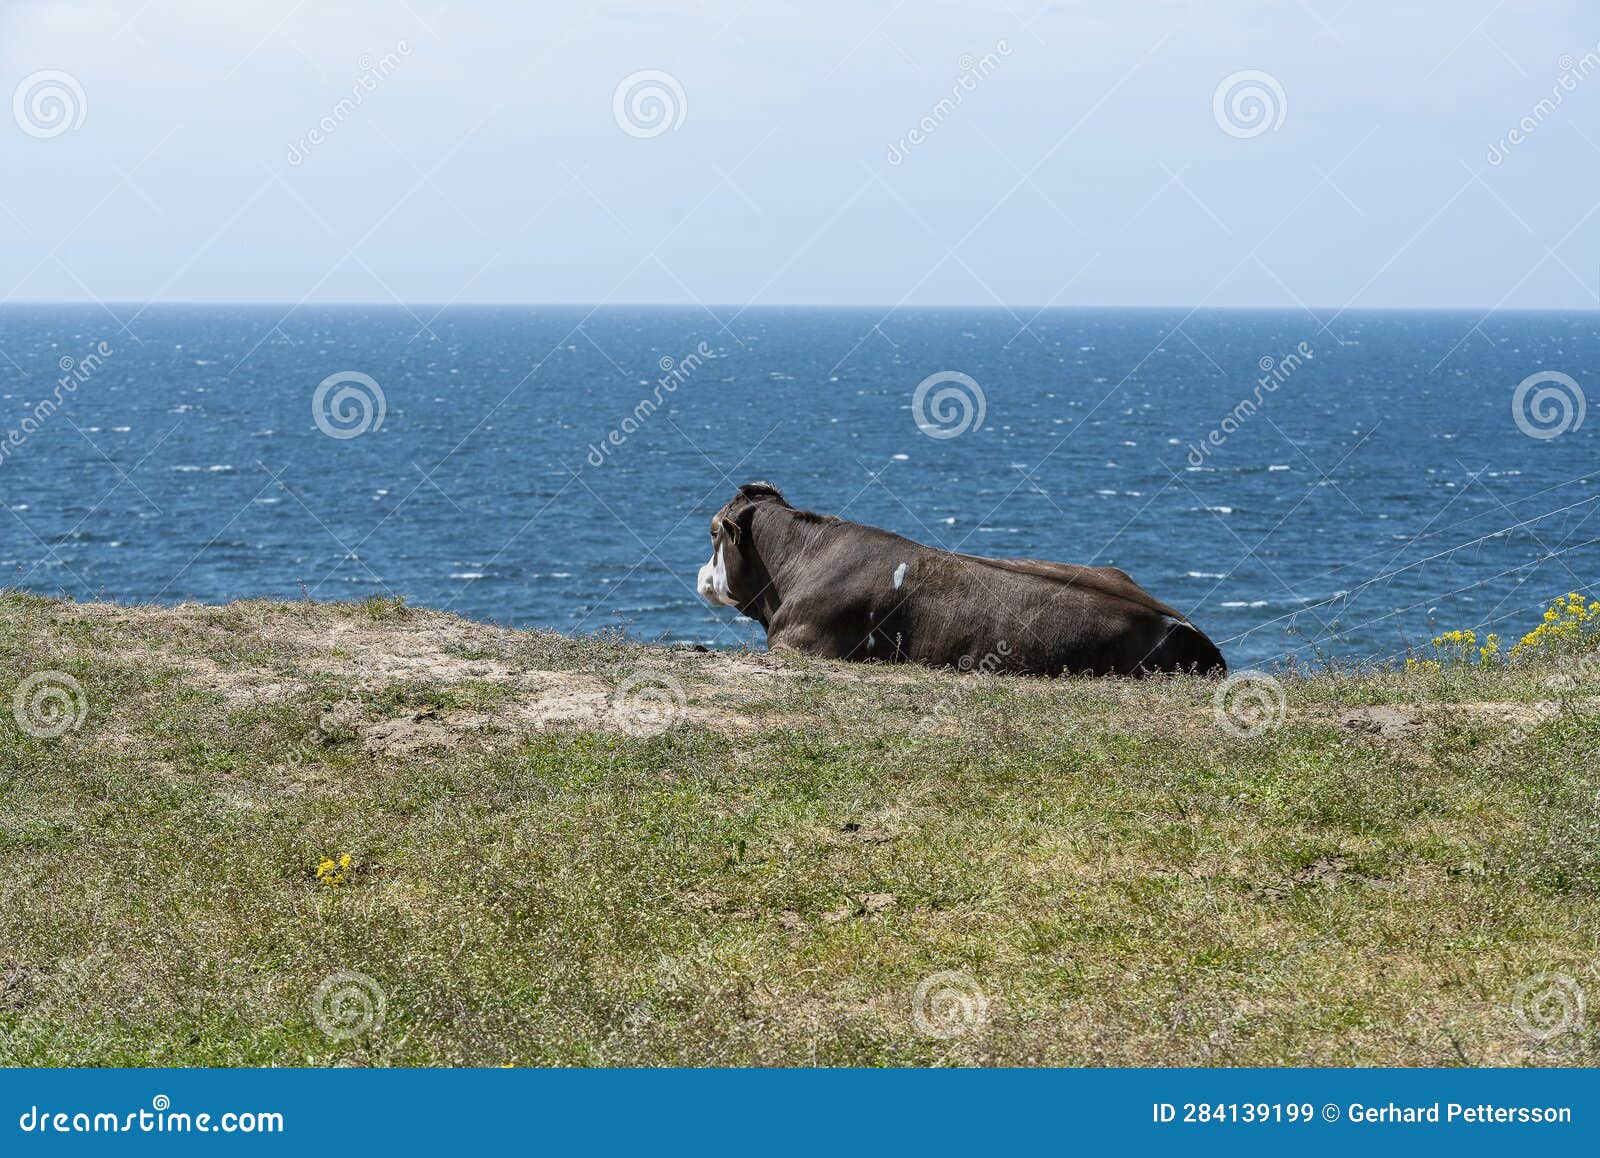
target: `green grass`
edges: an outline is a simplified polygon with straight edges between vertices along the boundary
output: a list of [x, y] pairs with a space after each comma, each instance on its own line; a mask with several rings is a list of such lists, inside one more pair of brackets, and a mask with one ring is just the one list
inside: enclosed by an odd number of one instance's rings
[[[1346, 671], [1285, 676], [1283, 717], [1257, 736], [1236, 736], [1215, 725], [1208, 681], [1043, 681], [647, 649], [607, 635], [582, 639], [501, 631], [389, 601], [136, 610], [0, 594], [0, 1065], [477, 1064], [1590, 1064], [1600, 1063], [1600, 1031], [1577, 1017], [1549, 1036], [1530, 1033], [1515, 999], [1540, 974], [1560, 973], [1600, 1001], [1600, 730], [1588, 683], [1551, 692], [1552, 663], [1430, 672]], [[629, 735], [607, 714], [603, 692], [640, 669], [676, 680], [686, 709], [661, 735]], [[10, 708], [14, 687], [43, 671], [66, 673], [82, 688], [83, 724], [55, 738], [30, 735]], [[353, 998], [323, 997], [332, 1036], [317, 1024], [318, 986], [353, 972], [382, 991], [381, 1022]], [[1413, 726], [1375, 731], [1341, 722], [1342, 713], [1375, 705], [1403, 706]], [[428, 730], [414, 751], [374, 739], [395, 720]], [[587, 690], [589, 716], [546, 718], [551, 697]], [[948, 973], [949, 1002], [913, 1008], [924, 980]], [[317, 878], [319, 863], [349, 853], [352, 867], [336, 888]]]

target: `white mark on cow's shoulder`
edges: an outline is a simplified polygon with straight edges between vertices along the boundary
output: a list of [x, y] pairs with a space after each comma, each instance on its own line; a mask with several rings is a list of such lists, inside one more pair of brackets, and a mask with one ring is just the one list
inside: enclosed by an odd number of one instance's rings
[[901, 562], [896, 568], [893, 575], [893, 584], [895, 589], [899, 589], [903, 583], [908, 566], [906, 562]]
[[1168, 615], [1163, 614], [1161, 617], [1162, 621], [1169, 627], [1179, 627], [1188, 628], [1192, 626], [1183, 619]]
[[875, 611], [869, 611], [869, 622], [875, 622]]

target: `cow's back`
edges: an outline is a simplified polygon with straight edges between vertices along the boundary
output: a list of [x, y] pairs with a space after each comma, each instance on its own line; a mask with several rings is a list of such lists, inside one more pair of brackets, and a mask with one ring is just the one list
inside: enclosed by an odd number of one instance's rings
[[885, 530], [790, 510], [782, 512], [796, 530], [786, 560], [767, 562], [782, 571], [783, 600], [767, 625], [770, 645], [831, 657], [1036, 674], [1130, 674], [1161, 670], [1217, 670], [1225, 666], [1217, 649], [1178, 612], [1157, 600], [1120, 570], [1031, 559], [991, 559], [928, 547]]
[[974, 666], [1039, 674], [1136, 674], [1149, 671], [1196, 670], [1203, 672], [1226, 668], [1219, 650], [1178, 612], [1153, 597], [1122, 571], [1027, 559], [997, 559], [942, 553], [924, 564], [933, 574], [920, 576], [914, 594], [909, 658], [936, 665]]

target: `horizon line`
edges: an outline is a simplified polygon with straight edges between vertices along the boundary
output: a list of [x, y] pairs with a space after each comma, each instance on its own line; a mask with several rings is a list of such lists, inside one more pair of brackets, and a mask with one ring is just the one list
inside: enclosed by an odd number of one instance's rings
[[130, 308], [140, 312], [157, 308], [236, 307], [272, 307], [292, 311], [304, 308], [463, 309], [587, 309], [593, 312], [608, 309], [678, 309], [703, 312], [728, 311], [736, 316], [758, 311], [795, 310], [880, 310], [888, 314], [921, 310], [1010, 313], [1033, 310], [1038, 315], [1079, 311], [1185, 311], [1193, 313], [1240, 313], [1244, 312], [1348, 315], [1359, 313], [1481, 313], [1486, 317], [1498, 314], [1567, 313], [1600, 313], [1600, 302], [1592, 306], [1504, 306], [1460, 305], [1380, 306], [1276, 305], [1196, 306], [1181, 303], [1121, 304], [953, 303], [914, 305], [871, 302], [739, 304], [644, 301], [513, 301], [443, 302], [416, 300], [402, 302], [359, 299], [291, 302], [277, 299], [227, 299], [166, 301], [51, 299], [0, 301], [0, 310], [22, 307]]

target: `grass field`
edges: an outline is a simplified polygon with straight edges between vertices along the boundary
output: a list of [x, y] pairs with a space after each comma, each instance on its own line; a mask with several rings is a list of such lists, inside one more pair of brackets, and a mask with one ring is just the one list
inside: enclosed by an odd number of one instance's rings
[[1545, 660], [1430, 670], [1278, 673], [1278, 684], [1230, 685], [1219, 724], [1216, 682], [1043, 680], [649, 648], [616, 640], [512, 632], [386, 602], [147, 608], [61, 602], [0, 594], [0, 1063], [29, 1065], [798, 1064], [1557, 1064], [1600, 1064], [1600, 1035], [1581, 998], [1600, 999], [1600, 691], [1591, 666]]

